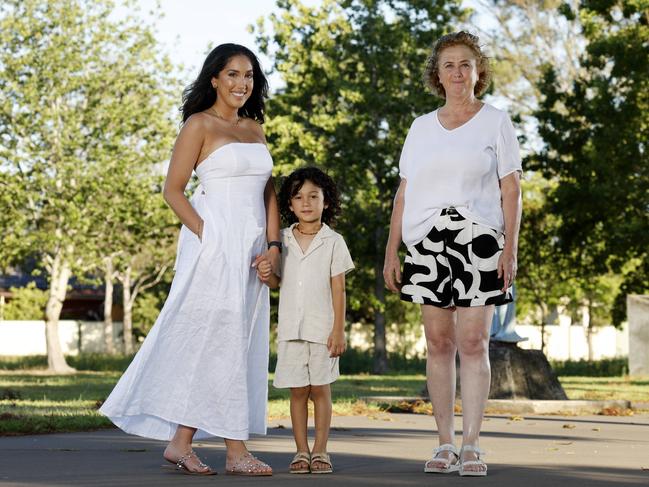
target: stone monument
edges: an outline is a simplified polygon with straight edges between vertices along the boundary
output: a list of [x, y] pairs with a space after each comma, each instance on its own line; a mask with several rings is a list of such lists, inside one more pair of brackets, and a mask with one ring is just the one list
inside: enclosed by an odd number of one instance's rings
[[632, 376], [649, 376], [649, 295], [627, 295], [627, 315], [629, 327], [629, 374]]

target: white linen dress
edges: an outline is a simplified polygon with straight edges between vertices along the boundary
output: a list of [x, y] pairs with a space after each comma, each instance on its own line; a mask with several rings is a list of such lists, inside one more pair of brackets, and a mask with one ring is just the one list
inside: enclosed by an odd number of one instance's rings
[[265, 145], [252, 143], [230, 143], [212, 152], [195, 170], [201, 184], [192, 198], [192, 205], [204, 220], [203, 241], [183, 225], [180, 233], [175, 275], [168, 297], [158, 318], [132, 362], [99, 411], [127, 433], [162, 440], [171, 440], [178, 424], [197, 428], [196, 439], [214, 436], [244, 440], [252, 433], [266, 434], [267, 382], [269, 338], [269, 297], [267, 287], [261, 283], [251, 265], [255, 258], [266, 250], [266, 214], [263, 194], [272, 169], [272, 159]]

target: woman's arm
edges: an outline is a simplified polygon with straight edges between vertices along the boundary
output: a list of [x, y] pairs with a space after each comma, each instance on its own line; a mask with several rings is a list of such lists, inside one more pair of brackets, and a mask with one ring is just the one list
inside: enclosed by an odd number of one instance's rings
[[522, 211], [522, 200], [521, 195], [520, 174], [518, 170], [500, 180], [503, 213], [504, 217], [505, 231], [505, 241], [504, 248], [498, 263], [498, 278], [503, 277], [504, 281], [503, 292], [510, 286], [516, 277], [517, 267], [517, 260], [518, 242]]
[[406, 180], [402, 179], [395, 195], [392, 213], [391, 217], [389, 234], [385, 254], [383, 274], [385, 282], [389, 290], [393, 292], [399, 292], [399, 286], [401, 282], [401, 266], [398, 252], [402, 239], [402, 221], [404, 206], [404, 196], [406, 184]]
[[[272, 176], [267, 182], [264, 193], [265, 207], [266, 207], [267, 237], [267, 242], [277, 241], [281, 241], [280, 236], [280, 220], [278, 204]], [[274, 274], [278, 271], [280, 263], [280, 251], [278, 247], [273, 246], [269, 248], [267, 253], [271, 262], [272, 269]]]
[[332, 331], [328, 339], [327, 344], [331, 357], [336, 357], [341, 355], [346, 350], [345, 329], [346, 301], [345, 284], [345, 274], [344, 272], [335, 276], [331, 277], [331, 282], [332, 298], [334, 313], [334, 322]]
[[194, 209], [184, 194], [185, 188], [198, 158], [203, 144], [204, 133], [201, 121], [195, 117], [190, 117], [181, 130], [176, 140], [173, 151], [163, 191], [163, 196], [165, 200], [184, 225], [201, 238], [202, 234], [203, 220]]

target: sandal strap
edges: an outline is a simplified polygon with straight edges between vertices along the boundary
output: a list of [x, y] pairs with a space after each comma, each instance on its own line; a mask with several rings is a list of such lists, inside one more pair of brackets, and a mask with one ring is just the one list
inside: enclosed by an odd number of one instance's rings
[[311, 463], [318, 462], [326, 464], [330, 466], [331, 467], [332, 465], [331, 460], [329, 454], [325, 453], [313, 453], [311, 456]]
[[457, 457], [459, 457], [458, 451], [457, 451], [456, 447], [452, 444], [443, 444], [433, 450], [433, 457], [435, 457], [440, 453], [445, 451], [449, 451], [450, 452]]
[[248, 452], [235, 461], [234, 464], [229, 467], [228, 470], [237, 472], [256, 473], [265, 471], [270, 470], [270, 466], [264, 462], [260, 460], [250, 453]]
[[297, 452], [294, 457], [290, 465], [293, 465], [302, 462], [306, 462], [304, 463], [310, 464], [311, 460], [311, 455], [307, 452]]
[[460, 452], [460, 457], [464, 451], [476, 453], [479, 456], [486, 456], [487, 452], [483, 450], [476, 446], [472, 445], [464, 445], [466, 446], [462, 446]]

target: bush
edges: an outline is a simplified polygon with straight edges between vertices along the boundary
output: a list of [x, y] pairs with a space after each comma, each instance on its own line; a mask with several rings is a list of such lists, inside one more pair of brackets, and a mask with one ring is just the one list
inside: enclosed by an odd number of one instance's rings
[[[66, 360], [69, 365], [80, 371], [115, 371], [120, 372], [125, 370], [130, 363], [133, 357], [132, 355], [85, 354], [73, 356], [66, 356]], [[30, 356], [4, 356], [0, 357], [0, 370], [16, 370], [47, 369], [47, 355], [32, 355]]]
[[627, 375], [629, 370], [628, 365], [628, 358], [613, 358], [611, 359], [605, 359], [594, 361], [582, 360], [552, 361], [550, 362], [553, 369], [558, 376], [576, 376], [599, 377], [617, 377]]
[[11, 287], [10, 290], [12, 297], [7, 303], [2, 311], [2, 319], [7, 320], [44, 320], [45, 308], [48, 298], [48, 292], [37, 288], [35, 282], [29, 282], [26, 286], [21, 288]]

